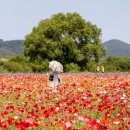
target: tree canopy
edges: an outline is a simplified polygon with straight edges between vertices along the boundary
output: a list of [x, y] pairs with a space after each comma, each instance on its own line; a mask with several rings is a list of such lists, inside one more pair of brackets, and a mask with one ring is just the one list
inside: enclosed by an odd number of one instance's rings
[[52, 60], [56, 60], [60, 62], [65, 66], [66, 65], [68, 66], [70, 63], [72, 66], [72, 63], [77, 65], [82, 69], [80, 70], [84, 70], [85, 67], [89, 60], [93, 60], [97, 63], [99, 60], [105, 53], [101, 40], [101, 29], [96, 26], [89, 21], [85, 21], [78, 13], [68, 13], [64, 14], [62, 13], [58, 13], [45, 20], [41, 20], [38, 25], [38, 26], [33, 28], [31, 33], [29, 34], [25, 37], [24, 46], [24, 52], [25, 56], [29, 57], [30, 61], [36, 63], [40, 64], [45, 61], [47, 64], [47, 62]]

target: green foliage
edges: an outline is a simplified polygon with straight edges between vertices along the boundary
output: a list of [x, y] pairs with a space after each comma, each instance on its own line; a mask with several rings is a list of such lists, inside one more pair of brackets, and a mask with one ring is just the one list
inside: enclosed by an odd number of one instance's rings
[[14, 72], [12, 73], [19, 72], [32, 72], [32, 69], [29, 63], [27, 58], [22, 55], [17, 55], [19, 56], [13, 57], [9, 60], [7, 61], [1, 61], [0, 64], [0, 71], [1, 73], [6, 72]]
[[95, 72], [96, 70], [96, 64], [94, 60], [89, 60], [87, 64], [86, 65], [85, 71], [86, 70], [90, 72]]
[[4, 68], [3, 64], [4, 63], [0, 61], [0, 73], [7, 73], [8, 71], [8, 70]]
[[109, 71], [113, 72], [118, 71], [128, 71], [129, 73], [130, 69], [130, 58], [124, 57], [114, 56], [111, 56], [107, 57], [103, 62], [102, 60], [101, 64], [104, 64], [105, 68], [105, 71]]
[[49, 66], [48, 68], [49, 65], [48, 60], [41, 61], [43, 60], [39, 61], [35, 60], [32, 64], [31, 62], [31, 67], [34, 73], [35, 72], [48, 72], [49, 70]]
[[3, 64], [3, 68], [9, 72], [23, 72], [23, 67], [19, 64], [15, 62], [11, 61], [9, 62], [4, 62]]
[[[41, 63], [44, 62], [43, 65], [45, 66], [44, 64], [46, 59], [49, 61], [53, 60], [57, 60], [61, 62], [64, 66], [68, 65], [72, 63], [76, 63], [77, 65], [81, 67], [81, 71], [84, 68], [89, 60], [93, 59], [96, 61], [94, 62], [99, 62], [101, 56], [102, 57], [105, 53], [105, 51], [102, 45], [100, 37], [101, 35], [101, 29], [100, 29], [95, 25], [88, 21], [85, 21], [79, 14], [75, 13], [68, 13], [66, 14], [60, 13], [54, 15], [50, 18], [49, 19], [41, 20], [38, 26], [33, 28], [32, 32], [26, 36], [24, 43], [24, 52], [25, 56], [29, 57], [29, 61], [33, 64], [33, 69], [39, 72], [40, 71], [46, 71], [46, 67], [41, 67]], [[41, 61], [38, 60], [40, 59]]]
[[23, 69], [22, 71], [22, 68], [20, 72], [32, 72], [32, 69], [29, 62], [29, 59], [23, 55], [18, 55], [10, 59], [11, 62], [15, 62], [19, 64]]
[[65, 72], [72, 72], [70, 73], [79, 72], [80, 71], [80, 67], [76, 64], [72, 63], [68, 64], [66, 64], [65, 67]]
[[18, 62], [21, 63], [25, 63], [29, 62], [27, 58], [23, 55], [18, 55], [16, 56], [11, 58], [10, 61]]

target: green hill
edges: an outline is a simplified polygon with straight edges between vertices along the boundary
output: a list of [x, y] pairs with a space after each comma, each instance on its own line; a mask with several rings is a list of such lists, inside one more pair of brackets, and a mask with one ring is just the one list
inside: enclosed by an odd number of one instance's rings
[[19, 54], [23, 54], [23, 40], [18, 40], [4, 41], [1, 39], [0, 40], [0, 56], [13, 56]]
[[0, 49], [0, 56], [12, 56], [16, 55], [16, 53], [7, 49], [1, 48]]
[[[130, 44], [128, 44], [122, 41], [115, 39], [111, 39], [113, 40], [110, 40], [106, 42], [104, 42], [104, 45], [109, 56], [110, 55], [114, 55], [119, 56], [130, 57]], [[21, 40], [18, 40], [4, 41], [1, 39], [0, 40], [0, 56], [13, 56], [19, 54], [23, 54], [23, 42], [25, 41]]]
[[126, 57], [130, 57], [130, 44], [128, 44], [122, 41], [115, 39], [111, 40], [110, 40], [104, 43], [104, 45], [108, 54], [109, 55], [113, 55]]

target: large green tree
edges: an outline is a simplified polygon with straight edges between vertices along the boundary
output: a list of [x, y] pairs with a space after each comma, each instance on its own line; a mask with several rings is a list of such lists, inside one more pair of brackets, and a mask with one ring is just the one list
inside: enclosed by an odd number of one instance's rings
[[42, 61], [47, 61], [56, 60], [60, 61], [63, 65], [67, 65], [72, 63], [80, 65], [81, 68], [85, 68], [84, 67], [90, 59], [92, 59], [96, 62], [98, 62], [101, 56], [102, 57], [105, 53], [105, 51], [102, 45], [100, 35], [101, 37], [101, 29], [94, 25], [90, 22], [89, 21], [85, 21], [78, 13], [68, 13], [66, 14], [60, 13], [54, 15], [50, 18], [49, 19], [41, 20], [38, 26], [33, 28], [32, 32], [25, 37], [24, 46], [24, 52], [25, 56], [29, 57], [31, 62]]

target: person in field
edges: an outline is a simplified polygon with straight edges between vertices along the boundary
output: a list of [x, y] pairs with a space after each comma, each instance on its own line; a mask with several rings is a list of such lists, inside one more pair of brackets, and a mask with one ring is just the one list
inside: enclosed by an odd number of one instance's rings
[[50, 63], [49, 61], [49, 67], [51, 71], [49, 75], [50, 87], [53, 88], [60, 86], [61, 86], [61, 79], [59, 75], [61, 75], [59, 74], [63, 72], [63, 67], [60, 62], [55, 61], [51, 61]]
[[104, 66], [102, 64], [101, 68], [101, 72], [104, 73]]
[[96, 70], [96, 72], [100, 72], [100, 68], [99, 65], [97, 65]]
[[58, 87], [56, 86], [61, 86], [61, 80], [58, 73], [51, 71], [49, 75], [50, 87], [53, 88]]

